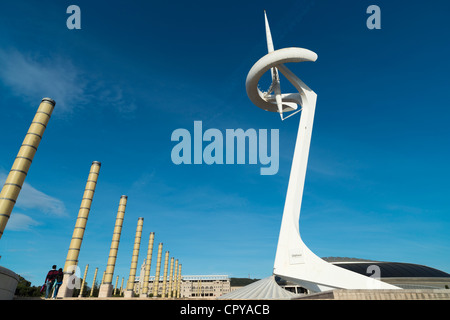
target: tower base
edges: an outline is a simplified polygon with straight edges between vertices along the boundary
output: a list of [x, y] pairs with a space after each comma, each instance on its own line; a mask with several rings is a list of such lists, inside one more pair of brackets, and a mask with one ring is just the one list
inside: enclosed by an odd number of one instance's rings
[[72, 288], [69, 288], [68, 283], [69, 285], [69, 281], [73, 281], [74, 280], [70, 278], [71, 276], [71, 274], [65, 273], [63, 278], [63, 282], [58, 292], [57, 297], [60, 298], [72, 297], [74, 289], [73, 286], [69, 286]]
[[101, 298], [110, 297], [112, 296], [113, 286], [112, 284], [102, 284], [100, 287], [98, 297]]
[[132, 290], [125, 290], [124, 293], [124, 298], [130, 298], [134, 297], [134, 291]]

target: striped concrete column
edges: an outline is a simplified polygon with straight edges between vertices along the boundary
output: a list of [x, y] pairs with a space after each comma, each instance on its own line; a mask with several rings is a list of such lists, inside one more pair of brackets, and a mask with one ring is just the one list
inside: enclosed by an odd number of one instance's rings
[[168, 297], [170, 298], [172, 297], [173, 283], [173, 273], [174, 261], [174, 257], [172, 257], [170, 261], [169, 278], [169, 284]]
[[123, 292], [124, 277], [122, 277], [121, 285], [119, 294], [121, 295]]
[[83, 291], [85, 286], [87, 273], [88, 271], [89, 264], [87, 264], [85, 268], [84, 276], [83, 276], [81, 288], [79, 293], [79, 297], [82, 297]]
[[98, 271], [98, 266], [95, 270], [94, 276], [92, 284], [90, 293], [90, 297], [94, 296], [93, 295], [94, 287], [95, 287], [96, 279]]
[[154, 240], [155, 233], [151, 231], [149, 238], [147, 257], [145, 267], [145, 271], [143, 284], [143, 288], [141, 296], [147, 297], [148, 295], [150, 271], [151, 269], [152, 254], [153, 250]]
[[157, 297], [158, 296], [159, 282], [160, 277], [161, 261], [162, 257], [163, 243], [159, 243], [158, 249], [157, 260], [155, 278], [153, 284], [153, 297]]
[[177, 293], [177, 298], [180, 298], [181, 296], [181, 286], [182, 278], [181, 276], [182, 264], [179, 264], [178, 275], [178, 284], [177, 288], [178, 286]]
[[127, 203], [127, 195], [122, 195], [120, 199], [114, 230], [106, 269], [104, 281], [100, 289], [99, 297], [111, 297], [113, 288], [112, 286], [112, 282], [118, 250], [121, 234], [124, 218], [125, 211]]
[[129, 277], [127, 285], [127, 289], [125, 292], [125, 297], [133, 297], [134, 284], [135, 280], [136, 273], [139, 253], [142, 233], [143, 225], [144, 218], [140, 217], [138, 220], [133, 251], [132, 260], [131, 264]]
[[96, 186], [101, 165], [99, 161], [94, 161], [91, 166], [84, 192], [79, 211], [76, 223], [74, 229], [66, 260], [64, 268], [64, 274], [65, 272], [63, 283], [59, 292], [58, 293], [58, 297], [71, 297], [73, 292], [73, 287], [69, 286], [68, 282], [71, 275], [75, 270], [78, 264], [78, 259], [89, 214]]
[[116, 295], [117, 294], [117, 290], [118, 284], [119, 276], [118, 274], [116, 278], [115, 287], [113, 293], [113, 295]]
[[177, 295], [176, 296], [177, 290], [178, 278], [177, 274], [178, 270], [178, 259], [176, 259], [175, 262], [174, 271], [172, 279], [173, 283], [173, 288], [171, 292], [169, 297], [174, 297], [174, 299]]
[[162, 294], [162, 298], [164, 298], [166, 297], [166, 293], [167, 277], [168, 266], [169, 258], [169, 251], [166, 251], [165, 258], [164, 268], [163, 281]]
[[49, 98], [43, 98], [25, 137], [0, 194], [0, 239], [1, 239], [10, 216], [20, 192], [31, 164], [53, 111], [55, 105], [55, 101]]

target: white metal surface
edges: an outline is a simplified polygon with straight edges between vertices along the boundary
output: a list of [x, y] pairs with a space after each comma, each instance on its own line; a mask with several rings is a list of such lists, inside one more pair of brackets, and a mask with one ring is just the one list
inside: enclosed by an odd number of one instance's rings
[[[273, 273], [287, 280], [297, 283], [314, 292], [319, 292], [335, 288], [356, 289], [401, 289], [394, 286], [370, 277], [347, 270], [331, 264], [319, 258], [305, 245], [300, 236], [299, 225], [300, 213], [311, 138], [317, 95], [309, 87], [287, 68], [284, 64], [291, 62], [316, 61], [318, 55], [309, 50], [300, 48], [287, 48], [274, 51], [268, 23], [266, 17], [266, 34], [268, 41], [269, 53], [260, 59], [251, 69], [247, 77], [246, 84], [247, 93], [251, 101], [257, 106], [267, 111], [278, 112], [284, 120], [283, 113], [297, 109], [297, 104], [301, 106], [301, 114], [294, 154], [276, 254]], [[272, 85], [279, 86], [277, 74], [277, 69], [294, 85], [299, 93], [283, 94], [275, 92], [275, 96], [263, 92], [258, 89], [258, 83], [262, 75], [270, 69], [272, 70]]]
[[275, 276], [271, 276], [266, 278], [255, 282], [251, 284], [221, 296], [217, 298], [222, 300], [249, 299], [256, 299], [261, 300], [265, 299], [276, 300], [287, 300], [302, 296], [297, 294], [292, 293], [282, 288], [277, 284], [275, 280]]

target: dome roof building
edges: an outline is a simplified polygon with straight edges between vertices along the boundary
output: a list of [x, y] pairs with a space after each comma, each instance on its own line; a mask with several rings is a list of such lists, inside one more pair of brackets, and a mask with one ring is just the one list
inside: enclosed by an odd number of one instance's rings
[[368, 276], [376, 277], [383, 281], [405, 289], [437, 289], [450, 288], [450, 274], [440, 270], [427, 266], [418, 264], [394, 262], [374, 261], [350, 258], [337, 258], [331, 257], [323, 259], [337, 266], [354, 272]]

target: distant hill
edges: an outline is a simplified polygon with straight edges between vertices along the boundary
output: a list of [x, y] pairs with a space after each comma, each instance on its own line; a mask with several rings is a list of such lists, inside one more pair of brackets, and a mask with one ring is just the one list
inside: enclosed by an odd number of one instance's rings
[[235, 286], [245, 286], [252, 283], [257, 281], [261, 279], [257, 279], [241, 278], [230, 278], [230, 284], [232, 287]]

